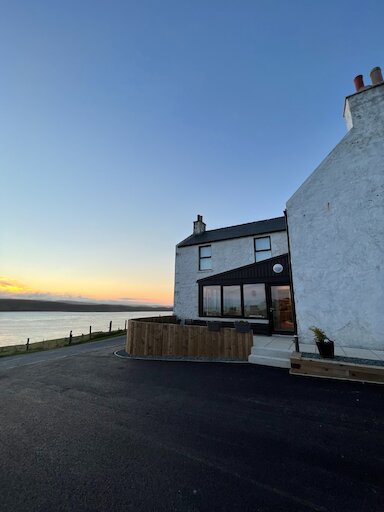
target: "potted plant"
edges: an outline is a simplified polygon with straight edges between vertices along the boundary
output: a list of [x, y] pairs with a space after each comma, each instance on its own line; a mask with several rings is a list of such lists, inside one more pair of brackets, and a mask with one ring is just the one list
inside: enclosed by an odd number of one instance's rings
[[220, 331], [221, 327], [221, 323], [217, 321], [211, 321], [207, 322], [208, 331], [216, 332]]
[[239, 321], [234, 323], [235, 328], [236, 332], [242, 333], [246, 333], [250, 332], [251, 328], [250, 323], [246, 321]]
[[314, 334], [314, 339], [316, 343], [320, 355], [325, 358], [334, 358], [334, 342], [328, 338], [324, 331], [317, 327], [313, 326], [309, 328]]

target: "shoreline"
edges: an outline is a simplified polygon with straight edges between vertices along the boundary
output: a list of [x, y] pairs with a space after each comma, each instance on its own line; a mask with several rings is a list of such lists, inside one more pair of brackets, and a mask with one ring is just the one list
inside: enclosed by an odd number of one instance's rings
[[89, 343], [120, 336], [126, 335], [127, 330], [123, 329], [120, 329], [109, 332], [110, 331], [98, 331], [91, 334], [83, 334], [75, 336], [41, 341], [16, 345], [0, 346], [0, 358], [17, 355], [21, 355], [60, 348], [67, 346], [72, 346]]
[[135, 306], [116, 304], [92, 303], [81, 302], [49, 301], [22, 299], [0, 299], [0, 312], [88, 312], [92, 313], [103, 312], [145, 312], [172, 311], [174, 307], [168, 306], [147, 306], [145, 305]]

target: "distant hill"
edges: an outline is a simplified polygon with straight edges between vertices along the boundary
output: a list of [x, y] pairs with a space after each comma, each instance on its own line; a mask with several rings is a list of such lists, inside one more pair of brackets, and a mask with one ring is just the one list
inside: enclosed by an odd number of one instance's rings
[[172, 311], [172, 307], [160, 306], [148, 306], [144, 305], [140, 306], [137, 305], [133, 306], [128, 305], [106, 304], [75, 302], [33, 300], [22, 299], [0, 299], [0, 311], [49, 311], [72, 312], [132, 312], [145, 311], [152, 312], [161, 311]]

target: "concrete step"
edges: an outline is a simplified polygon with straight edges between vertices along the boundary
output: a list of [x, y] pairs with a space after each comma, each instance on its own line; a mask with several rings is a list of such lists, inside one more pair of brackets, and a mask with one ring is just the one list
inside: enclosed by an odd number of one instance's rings
[[258, 355], [251, 354], [248, 358], [248, 362], [252, 364], [284, 368], [291, 368], [290, 360], [289, 356], [286, 358]]
[[254, 345], [251, 350], [251, 354], [257, 356], [265, 356], [272, 357], [281, 358], [289, 360], [290, 357], [292, 353], [292, 349], [287, 348], [283, 348], [277, 347], [279, 348], [270, 347], [272, 348], [256, 346]]

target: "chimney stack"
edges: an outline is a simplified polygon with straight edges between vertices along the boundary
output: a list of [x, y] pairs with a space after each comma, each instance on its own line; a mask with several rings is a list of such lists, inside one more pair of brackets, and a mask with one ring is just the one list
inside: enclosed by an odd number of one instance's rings
[[380, 67], [375, 67], [371, 70], [370, 74], [372, 85], [376, 85], [381, 83], [383, 82], [383, 78], [382, 74], [381, 69]]
[[379, 115], [378, 111], [380, 110], [380, 119], [384, 112], [384, 82], [382, 73], [380, 67], [375, 67], [370, 71], [371, 84], [364, 85], [363, 75], [359, 75], [354, 78], [356, 92], [346, 97], [344, 108], [344, 116], [347, 126], [348, 131], [353, 127], [360, 130], [364, 130], [368, 131], [376, 129]]
[[359, 75], [354, 78], [354, 81], [356, 92], [358, 92], [364, 89], [365, 88], [363, 79], [363, 75]]
[[203, 222], [203, 218], [202, 215], [197, 215], [197, 219], [193, 224], [193, 234], [195, 235], [199, 235], [205, 232], [206, 228], [206, 224]]

